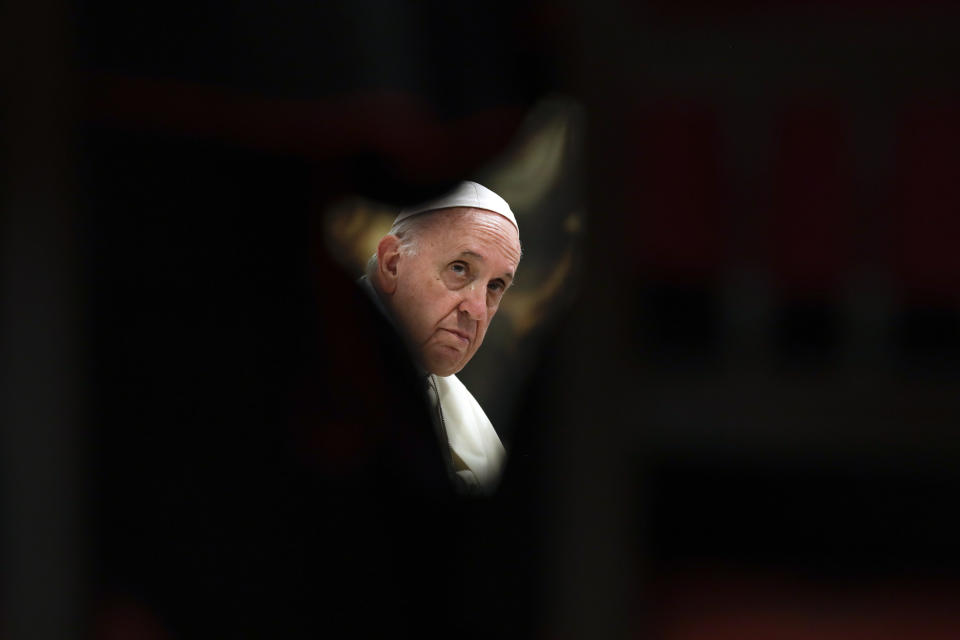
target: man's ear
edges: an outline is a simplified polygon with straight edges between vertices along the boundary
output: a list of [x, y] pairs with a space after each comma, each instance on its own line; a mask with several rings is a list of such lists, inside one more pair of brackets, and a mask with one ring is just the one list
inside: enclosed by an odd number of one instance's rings
[[377, 249], [377, 275], [381, 290], [388, 295], [393, 294], [397, 287], [398, 271], [398, 263], [401, 257], [400, 246], [400, 240], [396, 236], [391, 234], [383, 237], [378, 244]]

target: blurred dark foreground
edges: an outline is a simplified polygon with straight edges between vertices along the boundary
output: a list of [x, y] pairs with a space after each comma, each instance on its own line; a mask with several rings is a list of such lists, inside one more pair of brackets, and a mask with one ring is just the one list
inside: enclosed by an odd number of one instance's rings
[[[959, 636], [960, 523], [955, 516], [960, 416], [960, 192], [957, 9], [947, 2], [846, 2], [407, 4], [376, 2], [280, 7], [231, 2], [165, 6], [38, 2], [4, 9], [5, 79], [3, 179], [3, 378], [0, 624], [3, 638], [140, 638], [361, 636], [943, 638]], [[511, 459], [500, 492], [490, 501], [459, 503], [450, 495], [404, 355], [323, 239], [322, 212], [342, 196], [358, 194], [399, 206], [432, 195], [481, 169], [508, 148], [539, 100], [560, 92], [582, 104], [587, 131], [580, 164], [586, 220], [569, 311], [543, 326], [506, 421]], [[536, 257], [538, 235], [523, 236], [527, 255]]]

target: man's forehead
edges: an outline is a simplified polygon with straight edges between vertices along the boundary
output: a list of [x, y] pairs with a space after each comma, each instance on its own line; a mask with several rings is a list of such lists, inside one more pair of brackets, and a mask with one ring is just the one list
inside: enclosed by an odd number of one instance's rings
[[[459, 252], [458, 257], [483, 263], [486, 263], [487, 261], [483, 254], [477, 252], [472, 250], [467, 249]], [[514, 261], [508, 260], [506, 271], [502, 274], [511, 278], [512, 278], [517, 265]]]
[[502, 226], [479, 226], [462, 225], [449, 228], [447, 247], [450, 251], [470, 253], [482, 259], [489, 260], [502, 257], [511, 262], [519, 261], [521, 250], [519, 240], [507, 229]]

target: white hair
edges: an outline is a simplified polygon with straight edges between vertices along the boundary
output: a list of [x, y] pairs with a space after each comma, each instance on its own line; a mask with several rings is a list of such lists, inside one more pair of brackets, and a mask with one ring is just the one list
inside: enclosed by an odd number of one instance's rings
[[[447, 210], [437, 210], [395, 221], [387, 235], [394, 235], [400, 240], [400, 251], [408, 255], [415, 255], [418, 249], [419, 240], [423, 232], [438, 216], [432, 215]], [[368, 278], [372, 279], [378, 267], [378, 260], [376, 250], [367, 262], [365, 273]]]

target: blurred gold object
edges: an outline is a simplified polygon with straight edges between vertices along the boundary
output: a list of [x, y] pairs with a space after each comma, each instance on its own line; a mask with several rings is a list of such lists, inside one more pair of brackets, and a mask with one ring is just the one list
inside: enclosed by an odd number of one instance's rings
[[535, 215], [549, 193], [556, 188], [562, 176], [571, 140], [571, 135], [578, 108], [572, 101], [561, 98], [553, 98], [542, 102], [534, 108], [527, 119], [527, 123], [518, 139], [518, 143], [488, 169], [483, 178], [489, 187], [501, 195], [510, 205], [513, 210], [522, 212], [528, 216]]
[[396, 212], [393, 208], [382, 206], [360, 198], [350, 198], [339, 203], [328, 211], [324, 221], [326, 239], [332, 254], [347, 268], [358, 273], [362, 273], [369, 258], [375, 251], [379, 239], [389, 231]]
[[554, 300], [570, 274], [573, 261], [573, 253], [571, 249], [567, 249], [561, 258], [549, 271], [536, 288], [512, 290], [509, 295], [504, 297], [501, 312], [509, 318], [516, 338], [521, 338], [535, 328], [549, 315], [548, 308]]

